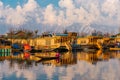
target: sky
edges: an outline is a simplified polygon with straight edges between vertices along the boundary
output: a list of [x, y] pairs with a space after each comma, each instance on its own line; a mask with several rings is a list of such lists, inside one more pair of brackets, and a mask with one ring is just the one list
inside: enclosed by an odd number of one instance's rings
[[47, 31], [57, 32], [61, 32], [66, 29], [66, 30], [70, 31], [79, 32], [83, 32], [90, 33], [95, 30], [104, 32], [117, 33], [120, 26], [120, 0], [0, 0], [0, 34], [4, 34], [9, 31], [10, 28], [23, 28], [32, 30], [36, 30], [38, 29], [40, 34], [41, 33]]

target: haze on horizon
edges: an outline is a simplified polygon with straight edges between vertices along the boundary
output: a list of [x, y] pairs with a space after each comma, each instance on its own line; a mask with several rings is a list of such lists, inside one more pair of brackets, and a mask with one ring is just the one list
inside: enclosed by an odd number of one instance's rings
[[7, 32], [11, 27], [14, 28], [18, 28], [22, 27], [22, 28], [34, 30], [38, 29], [40, 33], [47, 31], [60, 32], [66, 29], [69, 31], [84, 32], [90, 33], [91, 32], [94, 30], [96, 30], [104, 32], [112, 32], [117, 33], [120, 26], [120, 0], [13, 0], [0, 0], [0, 34], [3, 34]]

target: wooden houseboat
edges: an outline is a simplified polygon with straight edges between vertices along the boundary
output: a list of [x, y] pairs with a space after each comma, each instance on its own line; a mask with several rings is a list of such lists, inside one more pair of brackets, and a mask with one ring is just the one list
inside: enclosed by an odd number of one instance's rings
[[81, 46], [82, 48], [83, 49], [87, 49], [85, 50], [90, 49], [102, 49], [101, 43], [101, 39], [103, 38], [96, 36], [88, 36], [86, 37], [81, 37], [83, 38], [79, 37], [77, 40], [77, 44]]
[[0, 38], [0, 53], [11, 53], [11, 42], [7, 40]]
[[101, 49], [99, 50], [104, 50], [108, 49], [112, 47], [112, 48], [116, 46], [114, 45], [115, 41], [114, 38], [106, 37], [92, 36], [86, 36], [88, 37], [78, 38], [77, 40], [77, 44], [81, 45], [82, 48], [86, 50], [96, 50]]
[[35, 51], [36, 50], [51, 51], [56, 50], [54, 51], [61, 50], [59, 51], [64, 50], [72, 50], [72, 48], [71, 44], [73, 44], [74, 43], [76, 39], [77, 33], [71, 32], [67, 34], [55, 33], [57, 34], [49, 34], [49, 33], [41, 35], [41, 36], [35, 38], [27, 39], [8, 39], [13, 42], [12, 43], [27, 44], [31, 45], [29, 46], [34, 46]]

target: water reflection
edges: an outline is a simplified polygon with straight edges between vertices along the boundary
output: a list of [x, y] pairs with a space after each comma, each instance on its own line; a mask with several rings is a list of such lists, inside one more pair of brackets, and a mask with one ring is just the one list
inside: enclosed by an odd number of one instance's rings
[[26, 79], [31, 80], [67, 80], [65, 79], [70, 80], [118, 80], [120, 79], [119, 74], [120, 76], [120, 52], [118, 51], [108, 51], [104, 52], [100, 51], [95, 51], [97, 52], [72, 52], [60, 53], [60, 57], [56, 57], [56, 53], [54, 52], [33, 53], [24, 52], [16, 52], [8, 54], [9, 53], [0, 53], [0, 80], [11, 80], [15, 79], [26, 80]]
[[120, 59], [120, 53], [116, 51], [111, 51], [103, 52], [99, 50], [100, 51], [94, 52], [78, 52], [77, 54], [78, 60], [83, 60], [87, 61], [91, 63], [96, 63], [100, 61], [107, 61], [113, 58], [114, 59]]

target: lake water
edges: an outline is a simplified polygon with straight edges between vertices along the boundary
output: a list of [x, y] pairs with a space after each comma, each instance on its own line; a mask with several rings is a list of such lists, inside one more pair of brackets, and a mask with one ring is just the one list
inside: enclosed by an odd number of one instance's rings
[[[1, 55], [0, 60], [0, 80], [120, 80], [120, 52], [118, 51], [113, 52], [111, 51], [101, 52], [103, 51], [98, 51], [94, 52], [71, 52], [61, 53], [61, 57], [60, 58], [52, 59], [38, 59], [38, 56], [41, 56], [45, 58], [47, 56], [53, 56], [57, 53], [52, 52], [50, 53], [36, 53], [37, 57], [36, 59], [35, 54], [29, 55], [26, 57], [25, 58], [24, 53], [22, 53], [8, 54], [0, 53], [1, 54], [5, 54], [3, 55], [5, 56]], [[29, 57], [32, 56], [32, 58]]]

